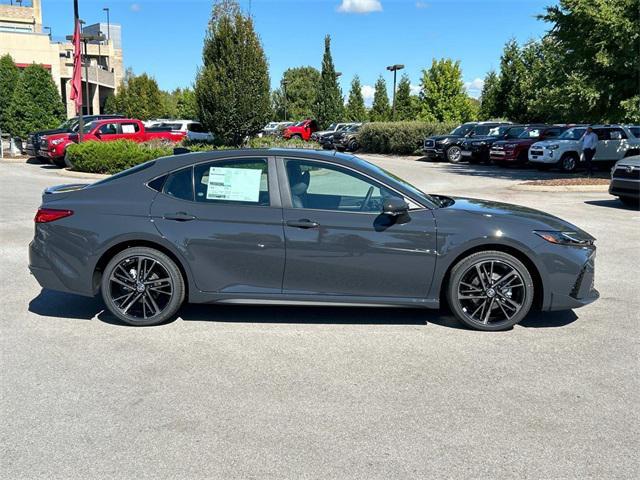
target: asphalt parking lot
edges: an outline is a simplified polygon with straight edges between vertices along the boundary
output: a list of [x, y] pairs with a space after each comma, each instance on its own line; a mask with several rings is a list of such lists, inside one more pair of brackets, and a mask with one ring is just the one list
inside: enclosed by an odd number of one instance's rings
[[510, 187], [528, 178], [551, 177], [553, 173], [369, 157], [429, 192], [494, 199], [538, 208], [567, 219], [597, 237], [596, 287], [602, 293], [599, 302], [573, 312], [535, 313], [510, 332], [484, 333], [466, 330], [444, 313], [407, 309], [184, 306], [177, 321], [157, 328], [124, 327], [103, 311], [101, 301], [41, 290], [27, 270], [27, 248], [33, 233], [33, 217], [45, 186], [76, 181], [47, 166], [18, 163], [0, 163], [2, 309], [1, 478], [197, 478], [318, 478], [636, 478], [640, 473], [638, 419], [638, 359], [640, 308], [640, 212], [624, 208], [605, 192], [539, 192], [514, 190]]

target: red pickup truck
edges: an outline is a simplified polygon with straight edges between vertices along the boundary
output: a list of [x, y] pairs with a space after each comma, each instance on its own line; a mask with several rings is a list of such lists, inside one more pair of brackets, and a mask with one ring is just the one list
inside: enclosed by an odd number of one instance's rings
[[318, 125], [316, 121], [311, 119], [308, 119], [303, 121], [298, 122], [291, 126], [285, 128], [282, 134], [284, 139], [288, 139], [297, 138], [307, 141], [309, 141], [312, 134], [318, 130]]
[[[93, 121], [85, 125], [83, 129], [83, 141], [109, 141], [125, 139], [137, 142], [145, 142], [153, 140], [158, 140], [176, 143], [182, 140], [187, 132], [173, 131], [169, 128], [162, 127], [156, 128], [146, 128], [140, 120], [118, 118]], [[70, 144], [78, 142], [78, 133], [59, 133], [42, 137], [40, 151], [42, 156], [48, 158], [51, 163], [62, 167], [66, 165], [65, 159], [66, 149]]]

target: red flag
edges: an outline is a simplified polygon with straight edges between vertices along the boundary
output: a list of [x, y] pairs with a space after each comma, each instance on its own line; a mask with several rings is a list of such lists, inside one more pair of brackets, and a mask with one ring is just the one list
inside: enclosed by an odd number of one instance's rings
[[76, 109], [76, 114], [81, 115], [83, 103], [82, 92], [82, 51], [81, 53], [80, 23], [78, 18], [76, 18], [73, 38], [74, 52], [74, 59], [73, 74], [71, 84], [71, 88], [70, 99], [74, 101]]

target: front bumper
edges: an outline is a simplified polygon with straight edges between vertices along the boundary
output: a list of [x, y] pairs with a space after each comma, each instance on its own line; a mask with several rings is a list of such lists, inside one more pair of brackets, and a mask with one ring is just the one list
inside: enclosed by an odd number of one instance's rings
[[516, 150], [500, 150], [490, 149], [490, 160], [497, 162], [518, 162], [519, 152]]
[[614, 196], [621, 197], [632, 198], [640, 201], [640, 180], [624, 179], [618, 179], [614, 177], [611, 182], [609, 188], [609, 193]]
[[445, 158], [445, 154], [443, 149], [433, 148], [423, 148], [426, 157], [430, 159], [444, 160]]
[[528, 154], [528, 158], [529, 162], [533, 163], [550, 164], [554, 164], [558, 162], [559, 158], [555, 150], [542, 149], [538, 148], [531, 148]]
[[32, 157], [37, 157], [41, 155], [38, 149], [33, 145], [29, 143], [28, 143], [25, 148], [25, 152], [27, 156]]
[[473, 146], [463, 145], [461, 154], [463, 158], [467, 159], [483, 161], [489, 159], [489, 150], [487, 147], [477, 146]]

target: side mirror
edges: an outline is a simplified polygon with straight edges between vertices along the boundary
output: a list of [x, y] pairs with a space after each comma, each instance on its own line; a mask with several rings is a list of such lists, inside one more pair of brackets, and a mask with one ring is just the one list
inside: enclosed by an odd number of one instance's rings
[[403, 198], [397, 197], [389, 197], [384, 200], [383, 205], [383, 214], [391, 216], [399, 216], [404, 214], [408, 212], [409, 206]]

